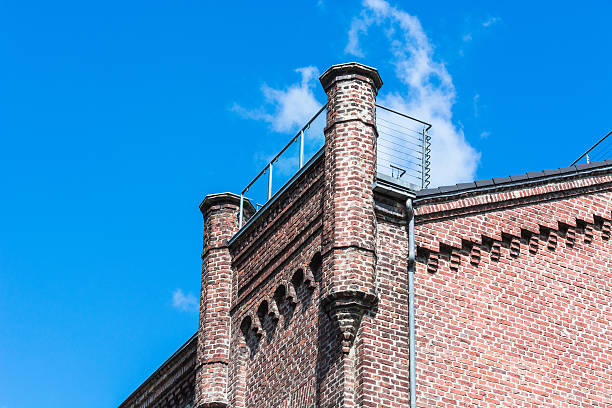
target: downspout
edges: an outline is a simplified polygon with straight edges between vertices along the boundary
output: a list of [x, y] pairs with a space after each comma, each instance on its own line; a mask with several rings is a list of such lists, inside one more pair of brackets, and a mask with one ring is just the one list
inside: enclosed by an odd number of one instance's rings
[[416, 369], [415, 346], [415, 314], [414, 305], [415, 301], [414, 284], [415, 262], [415, 244], [414, 229], [415, 225], [414, 218], [413, 201], [411, 197], [406, 200], [408, 228], [408, 242], [409, 246], [408, 261], [408, 279], [409, 301], [409, 369], [410, 393], [410, 408], [416, 408]]

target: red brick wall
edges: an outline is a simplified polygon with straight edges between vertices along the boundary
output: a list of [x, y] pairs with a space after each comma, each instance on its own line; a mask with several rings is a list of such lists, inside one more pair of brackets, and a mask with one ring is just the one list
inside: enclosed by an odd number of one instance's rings
[[407, 271], [408, 243], [403, 214], [399, 217], [386, 217], [379, 210], [377, 220], [377, 246], [376, 287], [378, 295], [378, 303], [376, 308], [364, 316], [357, 343], [357, 349], [363, 361], [362, 369], [370, 373], [367, 377], [368, 381], [363, 382], [361, 394], [363, 401], [361, 407], [409, 407], [409, 346], [408, 323], [408, 278]]
[[315, 405], [317, 352], [318, 344], [320, 260], [321, 234], [323, 156], [321, 156], [276, 202], [257, 222], [249, 227], [231, 246], [234, 274], [234, 300], [231, 314], [232, 324], [230, 378], [230, 403], [235, 407], [311, 407]]
[[611, 362], [612, 336], [612, 246], [610, 242], [610, 220], [612, 216], [612, 176], [604, 174], [548, 183], [488, 194], [474, 194], [454, 199], [421, 201], [416, 208], [416, 241], [420, 251], [416, 277], [417, 390], [418, 406], [607, 407], [612, 406], [612, 367]]

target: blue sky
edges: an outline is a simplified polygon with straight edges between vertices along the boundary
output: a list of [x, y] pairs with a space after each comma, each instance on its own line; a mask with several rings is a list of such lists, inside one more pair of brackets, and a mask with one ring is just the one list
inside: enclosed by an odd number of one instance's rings
[[0, 2], [0, 222], [0, 408], [116, 406], [186, 340], [197, 328], [202, 220], [197, 206], [208, 192], [239, 191], [258, 171], [265, 158], [275, 153], [325, 99], [316, 77], [332, 64], [355, 60], [377, 67], [384, 81], [380, 99], [433, 122], [436, 181], [447, 183], [566, 166], [611, 128], [610, 113], [612, 43], [609, 28], [610, 4], [602, 1], [579, 7], [573, 2], [394, 2], [325, 0], [289, 2], [205, 2], [201, 1], [147, 2]]

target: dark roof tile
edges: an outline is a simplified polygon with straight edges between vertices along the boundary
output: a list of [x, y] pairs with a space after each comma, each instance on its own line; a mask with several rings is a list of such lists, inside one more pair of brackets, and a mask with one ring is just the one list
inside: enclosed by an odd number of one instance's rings
[[477, 180], [473, 183], [475, 183], [477, 187], [481, 187], [493, 185], [495, 184], [493, 180], [491, 179], [488, 179], [484, 180]]
[[544, 172], [543, 171], [539, 171], [537, 172], [529, 172], [526, 174], [529, 180], [530, 179], [536, 179], [545, 176]]
[[595, 163], [591, 163], [587, 164], [586, 163], [580, 164], [575, 165], [575, 166], [577, 170], [581, 170], [586, 169], [592, 167], [596, 167], [591, 165], [593, 165], [594, 164], [598, 162], [595, 162]]
[[476, 184], [474, 182], [471, 182], [467, 183], [460, 183], [456, 185], [458, 191], [459, 190], [463, 190], [472, 188], [476, 187]]
[[527, 176], [527, 174], [519, 174], [515, 175], [511, 175], [509, 176], [512, 182], [513, 181], [521, 181], [526, 180], [530, 177]]
[[508, 183], [512, 181], [510, 177], [496, 177], [498, 178], [493, 178], [492, 180], [496, 185]]
[[457, 191], [458, 189], [456, 185], [452, 185], [450, 186], [441, 186], [439, 187], [439, 191], [442, 193], [454, 191]]
[[543, 170], [544, 175], [547, 175], [545, 176], [560, 174], [561, 172], [561, 170], [559, 169], [546, 169], [548, 170]]
[[580, 164], [575, 166], [563, 167], [556, 169], [551, 169], [523, 174], [512, 175], [508, 177], [500, 177], [489, 180], [480, 180], [470, 183], [461, 183], [456, 185], [446, 186], [418, 191], [416, 196], [421, 198], [437, 195], [435, 194], [456, 193], [460, 193], [465, 190], [469, 190], [507, 184], [513, 182], [526, 182], [544, 177], [552, 177], [576, 174], [583, 170], [587, 170], [596, 169], [600, 167], [609, 169], [612, 164], [612, 159], [607, 159], [604, 161], [599, 161], [586, 164]]

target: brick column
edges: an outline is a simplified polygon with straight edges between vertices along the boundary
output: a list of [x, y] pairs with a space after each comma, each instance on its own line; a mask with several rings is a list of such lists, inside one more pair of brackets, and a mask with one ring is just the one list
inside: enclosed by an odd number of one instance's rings
[[[203, 254], [198, 340], [195, 406], [199, 408], [219, 408], [228, 407], [228, 369], [230, 352], [230, 311], [232, 300], [232, 279], [231, 256], [226, 242], [238, 231], [238, 217], [240, 205], [240, 197], [230, 193], [207, 195], [200, 206], [204, 219]], [[251, 211], [250, 203], [245, 200], [248, 207], [246, 211]]]
[[373, 189], [376, 173], [376, 147], [375, 106], [377, 93], [382, 84], [377, 70], [357, 63], [350, 63], [333, 66], [322, 75], [320, 80], [327, 94], [327, 121], [325, 131], [325, 187], [323, 209], [323, 230], [322, 305], [329, 318], [327, 329], [321, 330], [322, 336], [329, 336], [321, 342], [326, 344], [329, 352], [325, 362], [319, 364], [319, 390], [321, 407], [345, 407], [354, 406], [357, 361], [353, 345], [363, 314], [376, 304], [375, 277], [375, 222]]

